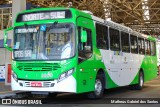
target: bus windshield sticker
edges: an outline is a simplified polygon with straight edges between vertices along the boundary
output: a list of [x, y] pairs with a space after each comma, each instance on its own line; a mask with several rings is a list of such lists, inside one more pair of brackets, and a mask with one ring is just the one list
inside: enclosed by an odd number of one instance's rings
[[37, 32], [37, 29], [35, 28], [31, 28], [25, 29], [27, 28], [23, 28], [21, 29], [17, 29], [17, 33], [32, 33]]
[[17, 58], [30, 57], [31, 57], [32, 53], [32, 51], [30, 50], [26, 50], [24, 51], [16, 51], [14, 52], [15, 54], [16, 59]]
[[46, 31], [46, 25], [41, 25], [40, 30], [42, 31]]

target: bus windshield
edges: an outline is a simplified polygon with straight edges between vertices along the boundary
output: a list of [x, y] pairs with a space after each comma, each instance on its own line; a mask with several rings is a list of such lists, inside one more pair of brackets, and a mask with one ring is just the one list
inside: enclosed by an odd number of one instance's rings
[[51, 24], [35, 25], [27, 25], [19, 27], [16, 27], [14, 30], [14, 39], [13, 56], [15, 60], [58, 60], [70, 58], [74, 56], [75, 54], [75, 28], [73, 24], [69, 23], [57, 23], [59, 22]]

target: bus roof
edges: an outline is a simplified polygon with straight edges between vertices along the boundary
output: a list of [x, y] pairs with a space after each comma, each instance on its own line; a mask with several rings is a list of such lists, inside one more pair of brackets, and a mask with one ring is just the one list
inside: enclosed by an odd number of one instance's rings
[[109, 20], [105, 20], [95, 16], [91, 14], [87, 13], [86, 12], [82, 10], [83, 11], [74, 8], [62, 7], [51, 7], [49, 8], [35, 8], [30, 10], [26, 10], [19, 13], [17, 16], [20, 14], [28, 13], [32, 12], [43, 11], [58, 10], [66, 10], [77, 11], [75, 12], [82, 14], [80, 15], [85, 15], [85, 17], [90, 16], [91, 16], [93, 20], [97, 21], [105, 25], [118, 29], [122, 31], [124, 31], [139, 37], [141, 37], [152, 40], [156, 40], [155, 38], [144, 34], [138, 33], [140, 32], [135, 31], [128, 27], [121, 24], [119, 24], [115, 22]]
[[149, 36], [145, 34], [143, 34], [133, 30], [130, 28], [121, 24], [114, 22], [110, 20], [105, 20], [100, 18], [93, 15], [92, 16], [93, 20], [95, 20], [101, 23], [110, 27], [118, 29], [122, 31], [124, 31], [128, 33], [132, 34], [136, 36], [141, 37], [154, 41], [156, 41], [156, 38]]

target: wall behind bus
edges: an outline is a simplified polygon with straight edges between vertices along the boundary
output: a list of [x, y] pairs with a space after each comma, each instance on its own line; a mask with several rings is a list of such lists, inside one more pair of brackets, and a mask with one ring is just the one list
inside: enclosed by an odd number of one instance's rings
[[157, 66], [160, 66], [160, 40], [157, 40], [156, 48], [158, 49], [156, 49], [157, 53]]
[[[4, 32], [2, 29], [0, 32], [0, 78], [1, 80], [1, 76], [6, 74], [2, 73], [5, 72], [3, 71], [6, 64], [10, 64], [11, 62], [11, 52], [4, 48], [3, 44]], [[22, 11], [25, 10], [26, 10], [26, 0], [12, 0], [12, 27], [14, 23], [14, 20], [17, 14]], [[9, 31], [8, 34], [8, 45], [13, 46], [13, 41], [12, 43], [13, 39], [13, 31]]]
[[[4, 31], [0, 31], [0, 66], [3, 65], [5, 65], [7, 63], [11, 63], [11, 52], [4, 48], [3, 42], [4, 40], [3, 41], [4, 37]], [[8, 46], [9, 44], [11, 47], [12, 43], [11, 45], [12, 41], [11, 39], [12, 37], [12, 32], [14, 31], [9, 31], [8, 34]]]
[[[6, 75], [5, 69], [5, 65], [11, 63], [11, 52], [4, 48], [4, 44], [3, 46], [4, 40], [4, 31], [1, 30], [0, 33], [0, 81], [4, 81], [5, 79], [5, 73]], [[8, 45], [12, 46], [11, 45], [12, 40], [11, 42], [12, 35], [12, 32], [14, 31], [10, 31], [9, 33], [8, 31]]]

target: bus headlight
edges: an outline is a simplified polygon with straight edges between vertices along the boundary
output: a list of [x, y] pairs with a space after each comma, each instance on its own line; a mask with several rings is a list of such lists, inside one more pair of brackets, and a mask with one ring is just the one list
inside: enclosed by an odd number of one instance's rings
[[66, 72], [62, 73], [59, 77], [58, 82], [59, 82], [73, 74], [74, 70], [75, 69], [71, 69]]
[[18, 78], [16, 74], [13, 72], [12, 75], [13, 79], [17, 82], [18, 82]]

